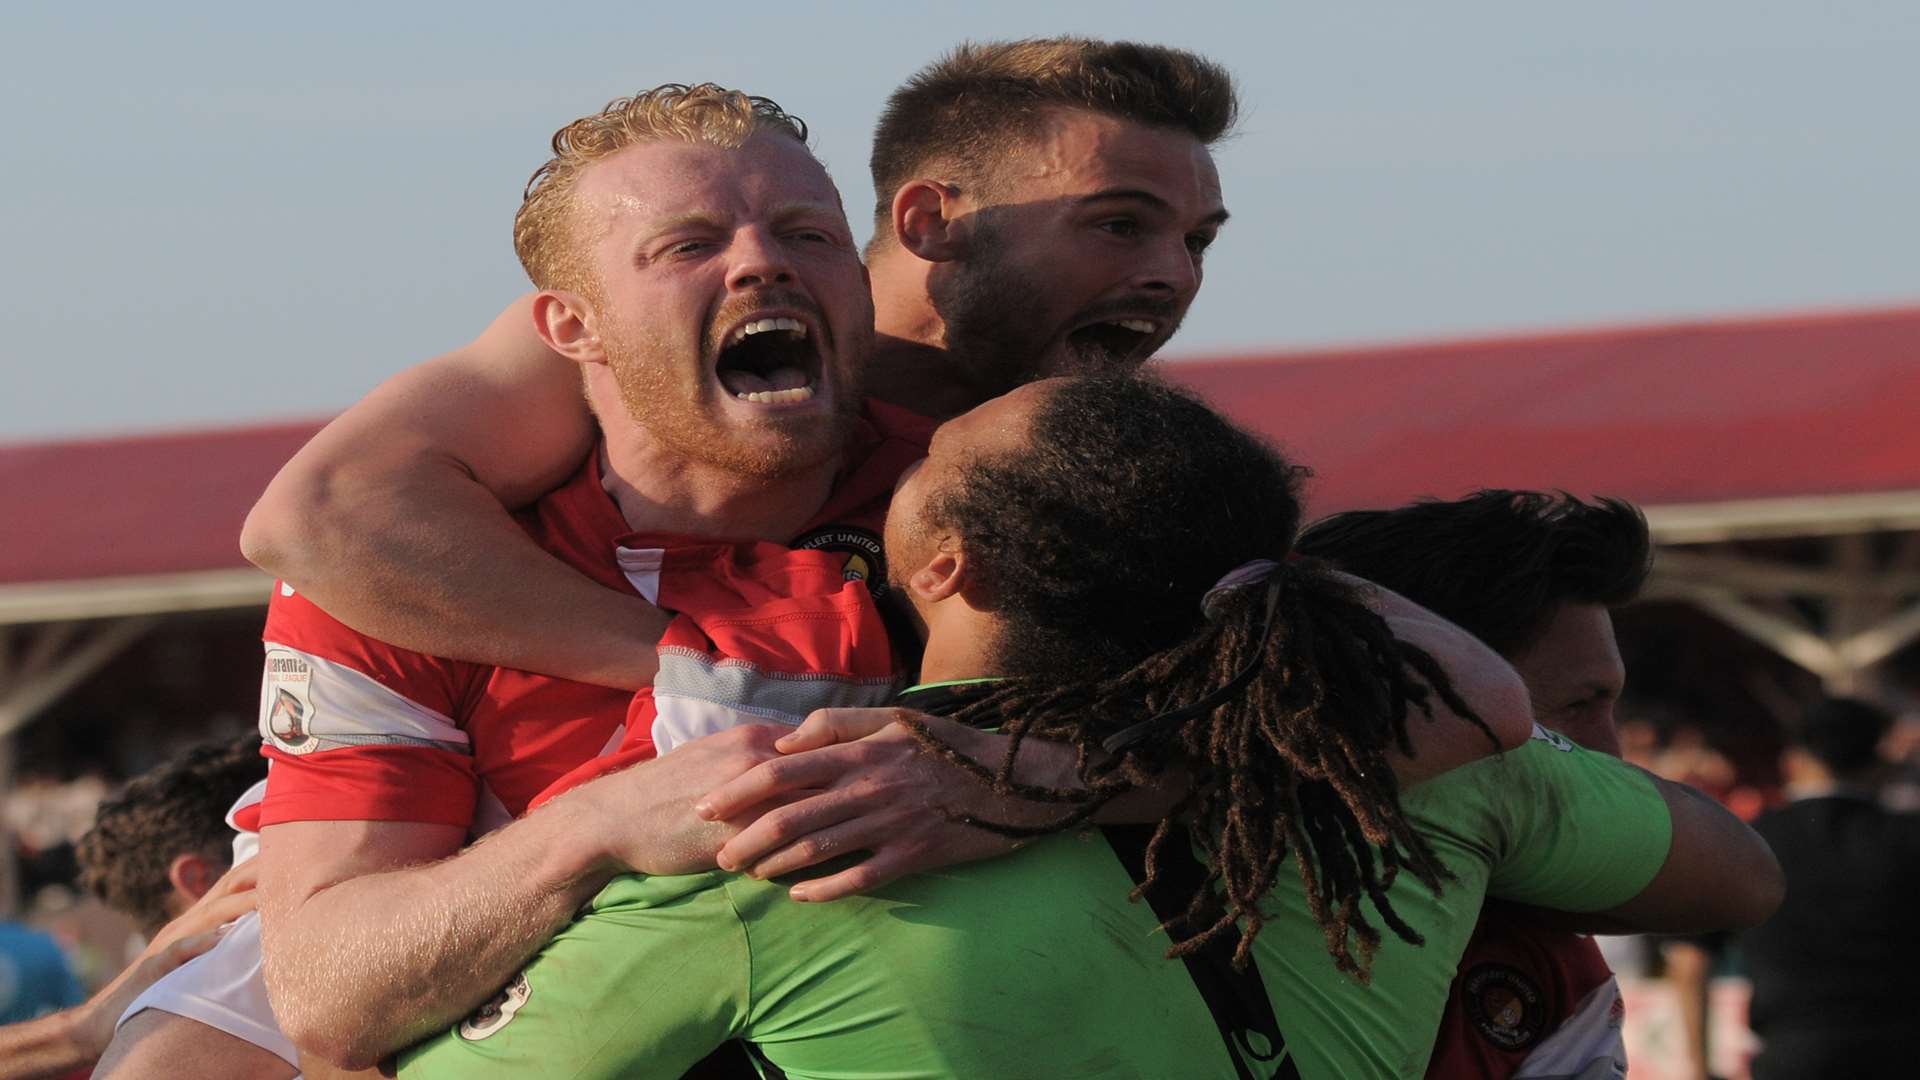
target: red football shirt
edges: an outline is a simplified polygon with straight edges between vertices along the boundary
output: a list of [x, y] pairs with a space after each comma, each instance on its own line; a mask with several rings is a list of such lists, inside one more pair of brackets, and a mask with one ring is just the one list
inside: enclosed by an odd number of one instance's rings
[[1612, 973], [1592, 938], [1545, 926], [1525, 907], [1489, 901], [1461, 960], [1426, 1075], [1431, 1080], [1523, 1080], [1550, 1077], [1625, 1077], [1622, 999]]
[[[260, 725], [271, 767], [259, 825], [305, 820], [387, 820], [469, 826], [476, 835], [505, 824], [562, 775], [618, 744], [633, 693], [516, 670], [447, 660], [394, 647], [353, 631], [283, 585], [269, 605]], [[862, 573], [876, 589], [885, 584], [879, 533], [894, 483], [906, 466], [923, 455], [932, 422], [891, 406], [870, 402], [848, 465], [827, 503], [792, 546], [832, 553], [847, 574]], [[574, 478], [519, 516], [534, 541], [600, 584], [659, 601], [661, 559], [658, 538], [633, 533], [604, 489], [596, 453]]]

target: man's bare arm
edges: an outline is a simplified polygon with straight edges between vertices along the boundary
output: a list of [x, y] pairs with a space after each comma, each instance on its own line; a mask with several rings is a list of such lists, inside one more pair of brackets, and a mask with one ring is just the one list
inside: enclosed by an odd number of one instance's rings
[[513, 521], [504, 507], [526, 505], [571, 476], [594, 446], [594, 430], [583, 401], [577, 366], [547, 349], [534, 331], [530, 296], [514, 303], [473, 343], [396, 375], [323, 429], [279, 473], [250, 513], [240, 539], [247, 558], [306, 593], [333, 615], [362, 633], [430, 655], [523, 668], [607, 686], [636, 689], [650, 681], [665, 616], [643, 600], [598, 586], [535, 545]]
[[303, 1052], [347, 1068], [364, 1068], [431, 1032], [443, 1029], [485, 1001], [612, 876], [629, 868], [655, 874], [685, 873], [713, 866], [712, 854], [738, 826], [694, 818], [690, 807], [699, 794], [777, 754], [771, 745], [782, 729], [749, 724], [689, 743], [671, 755], [582, 785], [464, 851], [457, 851], [465, 833], [459, 827], [387, 822], [319, 821], [272, 825], [262, 830], [260, 905], [268, 993], [283, 1030]]
[[1713, 799], [1693, 787], [1649, 775], [1665, 800], [1672, 822], [1672, 842], [1662, 867], [1641, 894], [1590, 921], [1591, 932], [1657, 932], [1678, 933], [1752, 928], [1770, 917], [1785, 897], [1784, 874], [1766, 841]]

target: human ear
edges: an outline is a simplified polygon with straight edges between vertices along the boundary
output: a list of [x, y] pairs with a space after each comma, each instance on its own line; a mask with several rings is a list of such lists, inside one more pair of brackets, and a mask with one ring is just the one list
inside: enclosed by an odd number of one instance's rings
[[183, 896], [189, 904], [201, 898], [212, 886], [223, 870], [200, 854], [184, 853], [176, 856], [168, 866], [168, 879], [175, 891]]
[[901, 186], [896, 193], [892, 205], [893, 230], [897, 241], [904, 250], [928, 262], [954, 261], [965, 254], [966, 229], [958, 222], [962, 212], [958, 191], [949, 185], [929, 179], [915, 179]]
[[559, 290], [543, 290], [533, 300], [533, 317], [536, 331], [547, 346], [555, 352], [577, 363], [606, 363], [605, 351], [595, 328], [596, 316], [584, 298], [576, 293]]
[[967, 582], [968, 558], [963, 550], [943, 539], [940, 546], [924, 566], [914, 572], [908, 579], [909, 588], [923, 604], [937, 603], [959, 594]]

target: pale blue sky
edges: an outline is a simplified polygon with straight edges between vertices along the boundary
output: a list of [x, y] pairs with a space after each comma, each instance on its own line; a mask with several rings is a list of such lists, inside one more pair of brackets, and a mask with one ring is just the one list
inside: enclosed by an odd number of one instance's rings
[[885, 93], [956, 40], [1072, 32], [1182, 44], [1225, 62], [1240, 78], [1246, 110], [1239, 136], [1217, 154], [1234, 219], [1210, 258], [1208, 283], [1170, 357], [1663, 317], [1920, 300], [1920, 6], [1909, 2], [1453, 3], [1028, 3], [963, 4], [573, 3], [546, 5], [9, 3], [0, 14], [0, 70], [6, 137], [0, 141], [0, 441], [329, 414], [406, 363], [465, 341], [525, 286], [508, 240], [519, 193], [554, 128], [617, 95], [662, 82], [712, 80], [773, 96], [808, 120], [850, 207], [870, 206], [865, 143]]

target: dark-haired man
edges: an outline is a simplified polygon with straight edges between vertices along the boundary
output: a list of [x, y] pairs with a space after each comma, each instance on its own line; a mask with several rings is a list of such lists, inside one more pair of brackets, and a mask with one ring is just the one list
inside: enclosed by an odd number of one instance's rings
[[1913, 981], [1920, 958], [1920, 926], [1913, 918], [1914, 897], [1920, 896], [1920, 815], [1890, 811], [1878, 802], [1876, 787], [1883, 764], [1878, 749], [1892, 721], [1884, 710], [1860, 700], [1835, 697], [1810, 707], [1781, 760], [1790, 803], [1758, 817], [1753, 828], [1772, 845], [1788, 881], [1786, 900], [1771, 919], [1740, 937], [1753, 987], [1749, 1019], [1763, 1046], [1752, 1067], [1756, 1080], [1815, 1080], [1906, 1075], [1913, 1068], [1909, 1031], [1917, 1002]]
[[[1636, 597], [1651, 567], [1651, 542], [1644, 517], [1629, 503], [1490, 489], [1456, 501], [1423, 501], [1392, 510], [1348, 512], [1315, 523], [1302, 537], [1300, 549], [1395, 590], [1474, 634], [1509, 660], [1527, 684], [1538, 722], [1589, 749], [1620, 756], [1613, 712], [1626, 678], [1608, 610]], [[1427, 1076], [1438, 1079], [1625, 1076], [1618, 987], [1592, 939], [1556, 928], [1522, 906], [1491, 902], [1463, 955]]]
[[[82, 1006], [28, 1023], [0, 1029], [0, 1076], [21, 1080], [86, 1073], [104, 1053], [124, 1018], [166, 1010], [184, 1025], [204, 1031], [229, 1024], [225, 1011], [206, 1012], [188, 989], [159, 989], [180, 965], [228, 940], [217, 928], [253, 909], [253, 865], [234, 865], [252, 854], [236, 842], [226, 816], [229, 808], [265, 776], [265, 768], [253, 740], [201, 746], [133, 780], [121, 794], [102, 803], [94, 825], [77, 846], [81, 884], [114, 909], [134, 919], [150, 942], [145, 952]], [[280, 1060], [244, 1042], [216, 1039], [230, 1054], [265, 1056], [252, 1064], [274, 1070]], [[95, 1075], [107, 1076], [115, 1066], [104, 1061]], [[207, 1075], [191, 1068], [170, 1075]]]

